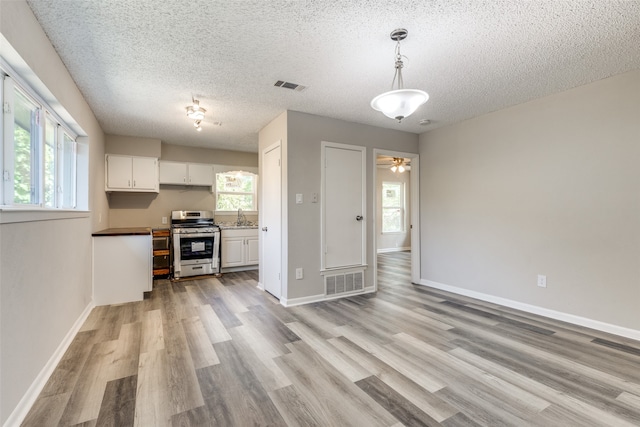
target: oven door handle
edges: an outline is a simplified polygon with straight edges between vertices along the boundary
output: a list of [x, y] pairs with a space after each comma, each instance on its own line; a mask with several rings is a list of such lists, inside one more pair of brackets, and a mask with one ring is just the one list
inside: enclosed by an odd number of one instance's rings
[[209, 237], [213, 237], [217, 234], [219, 234], [219, 232], [214, 232], [210, 233], [206, 232], [208, 233], [178, 233], [174, 234], [174, 236], [180, 238], [180, 239]]

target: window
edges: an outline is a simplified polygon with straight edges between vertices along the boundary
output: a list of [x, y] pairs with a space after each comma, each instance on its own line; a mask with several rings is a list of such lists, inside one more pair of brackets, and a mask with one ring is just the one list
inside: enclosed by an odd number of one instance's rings
[[31, 89], [4, 74], [0, 74], [3, 81], [2, 89], [3, 123], [1, 164], [3, 173], [3, 183], [0, 201], [0, 205], [7, 206], [53, 209], [57, 208], [72, 209], [76, 208], [76, 197], [77, 151], [75, 138], [55, 116], [52, 110], [31, 91]]
[[400, 182], [383, 182], [382, 187], [382, 233], [400, 233], [405, 231], [404, 223], [405, 211], [404, 202], [405, 198], [404, 191], [404, 183]]
[[216, 173], [216, 211], [236, 211], [241, 208], [244, 211], [257, 211], [257, 175], [249, 172], [241, 171], [228, 171]]
[[38, 191], [39, 171], [39, 155], [38, 144], [40, 139], [38, 134], [40, 110], [36, 104], [17, 88], [13, 88], [13, 147], [8, 148], [11, 152], [8, 158], [13, 157], [13, 204], [33, 205], [38, 203], [39, 197]]

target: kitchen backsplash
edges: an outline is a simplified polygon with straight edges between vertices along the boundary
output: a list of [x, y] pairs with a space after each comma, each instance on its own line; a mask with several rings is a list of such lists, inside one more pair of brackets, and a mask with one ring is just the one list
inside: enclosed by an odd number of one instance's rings
[[[233, 223], [237, 221], [237, 215], [233, 214], [235, 215], [215, 215], [215, 223], [219, 224], [222, 223]], [[245, 217], [247, 221], [252, 222], [257, 222], [258, 220], [258, 216], [256, 213], [255, 215], [245, 214]]]

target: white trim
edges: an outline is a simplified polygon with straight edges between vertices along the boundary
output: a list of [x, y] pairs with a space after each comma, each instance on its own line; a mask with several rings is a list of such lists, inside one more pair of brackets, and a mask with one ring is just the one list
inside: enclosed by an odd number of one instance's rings
[[[50, 103], [33, 87], [41, 85], [34, 84], [33, 80], [34, 74], [31, 79], [26, 79], [12, 67], [12, 65], [4, 58], [0, 55], [0, 70], [2, 70], [12, 79], [17, 82], [17, 84], [28, 96], [32, 98], [49, 112], [55, 120], [74, 141], [80, 136], [78, 132], [74, 131], [71, 126], [67, 124], [65, 120], [61, 116], [56, 109], [52, 108], [50, 104], [58, 105], [57, 99], [56, 101]], [[58, 109], [62, 108], [64, 112], [68, 114], [63, 107], [58, 106]], [[3, 44], [3, 48], [8, 46]]]
[[232, 267], [226, 267], [219, 269], [221, 270], [220, 272], [224, 274], [225, 273], [240, 272], [245, 271], [258, 270], [258, 264], [251, 264], [251, 265]]
[[418, 284], [429, 287], [442, 290], [488, 302], [498, 304], [507, 307], [565, 322], [620, 336], [637, 340], [640, 340], [640, 330], [632, 329], [595, 320], [571, 314], [545, 308], [483, 293], [427, 280], [421, 279]]
[[0, 207], [0, 224], [27, 222], [56, 220], [67, 219], [86, 218], [90, 217], [91, 211], [77, 210], [51, 209], [43, 208], [34, 208], [30, 209], [24, 208], [2, 206], [4, 207]]
[[395, 248], [389, 248], [377, 249], [377, 252], [378, 254], [383, 253], [400, 252], [407, 251], [411, 250], [411, 247], [399, 247]]
[[375, 292], [374, 286], [370, 286], [363, 289], [364, 290], [346, 294], [344, 293], [338, 295], [329, 297], [324, 294], [321, 294], [304, 297], [294, 298], [290, 299], [282, 298], [280, 300], [281, 305], [286, 307], [290, 307], [318, 302], [329, 301], [344, 298]]
[[87, 306], [76, 321], [40, 372], [34, 380], [3, 425], [3, 427], [7, 427], [18, 426], [22, 423], [52, 374], [72, 342], [78, 332], [95, 306], [92, 300]]

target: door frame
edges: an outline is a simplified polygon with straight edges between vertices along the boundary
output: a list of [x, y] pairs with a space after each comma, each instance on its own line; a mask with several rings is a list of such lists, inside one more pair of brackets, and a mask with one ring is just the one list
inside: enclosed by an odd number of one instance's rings
[[374, 290], [378, 291], [377, 272], [377, 238], [378, 232], [377, 219], [378, 215], [377, 208], [380, 196], [377, 190], [377, 156], [384, 156], [411, 158], [410, 192], [409, 196], [411, 205], [410, 211], [411, 239], [411, 279], [412, 283], [420, 283], [421, 270], [420, 265], [420, 247], [419, 188], [419, 154], [402, 152], [383, 149], [373, 149], [373, 189], [372, 200], [374, 201], [373, 210], [373, 244], [374, 248], [373, 265], [373, 270]]
[[258, 288], [265, 291], [264, 274], [264, 265], [265, 243], [262, 229], [264, 222], [264, 213], [263, 204], [266, 199], [264, 193], [264, 175], [265, 155], [275, 149], [280, 148], [280, 220], [280, 274], [280, 294], [277, 298], [282, 302], [286, 297], [287, 282], [286, 275], [282, 273], [285, 269], [285, 260], [286, 250], [283, 244], [285, 234], [283, 226], [285, 222], [284, 217], [284, 198], [283, 173], [282, 144], [282, 140], [279, 140], [265, 148], [260, 153], [259, 178], [259, 223], [259, 246], [260, 250], [259, 259], [259, 275]]

